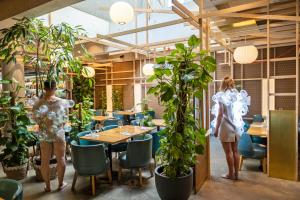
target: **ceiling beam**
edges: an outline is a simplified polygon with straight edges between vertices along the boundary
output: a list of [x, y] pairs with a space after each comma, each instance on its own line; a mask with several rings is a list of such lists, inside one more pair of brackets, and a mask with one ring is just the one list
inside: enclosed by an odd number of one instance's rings
[[[172, 10], [185, 20], [185, 21], [189, 23], [198, 29], [200, 28], [199, 22], [197, 17], [192, 13], [184, 6], [176, 0], [172, 0], [172, 2], [174, 6], [172, 6]], [[231, 52], [233, 52], [233, 49], [229, 48], [228, 46], [223, 39], [221, 33], [216, 33], [211, 31], [209, 35], [209, 37], [217, 42], [217, 43], [225, 48]]]
[[129, 30], [120, 32], [112, 33], [113, 34], [109, 34], [106, 36], [112, 37], [116, 37], [131, 34], [145, 31], [150, 30], [156, 29], [169, 26], [180, 24], [184, 22], [186, 20], [180, 19], [176, 19], [178, 20], [174, 20], [166, 22], [156, 24], [142, 27]]

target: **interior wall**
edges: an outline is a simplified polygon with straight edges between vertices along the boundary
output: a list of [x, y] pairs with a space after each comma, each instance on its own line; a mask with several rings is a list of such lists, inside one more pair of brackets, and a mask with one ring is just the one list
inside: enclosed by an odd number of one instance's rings
[[[236, 86], [241, 89], [245, 89], [251, 97], [251, 105], [249, 109], [249, 113], [245, 116], [251, 118], [255, 114], [262, 114], [262, 79], [267, 78], [267, 62], [266, 58], [267, 53], [267, 49], [259, 49], [259, 54], [257, 59], [254, 63], [242, 65], [234, 62], [232, 70], [229, 64], [224, 64], [224, 52], [215, 52], [215, 57], [217, 61], [217, 68], [215, 74], [214, 73], [215, 79], [212, 89], [211, 96], [219, 89], [222, 79], [226, 76], [232, 76], [236, 81]], [[275, 78], [275, 94], [271, 94], [275, 96], [275, 110], [295, 110], [296, 104], [296, 69], [295, 50], [295, 46], [294, 46], [276, 47], [270, 48], [270, 78]]]

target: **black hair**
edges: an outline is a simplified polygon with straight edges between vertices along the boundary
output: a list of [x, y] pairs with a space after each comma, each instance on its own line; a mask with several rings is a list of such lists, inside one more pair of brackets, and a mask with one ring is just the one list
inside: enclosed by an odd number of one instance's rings
[[56, 82], [54, 80], [48, 81], [50, 80], [46, 80], [45, 82], [44, 80], [44, 89], [47, 90], [52, 90], [56, 89]]

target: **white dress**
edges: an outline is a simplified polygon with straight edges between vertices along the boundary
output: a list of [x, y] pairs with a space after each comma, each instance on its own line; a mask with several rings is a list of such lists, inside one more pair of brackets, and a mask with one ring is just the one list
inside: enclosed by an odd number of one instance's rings
[[211, 123], [211, 128], [216, 128], [217, 118], [219, 114], [219, 108], [222, 107], [223, 113], [222, 120], [220, 124], [219, 131], [219, 137], [222, 142], [235, 142], [238, 138], [243, 132], [244, 122], [242, 117], [246, 115], [248, 111], [248, 107], [250, 104], [250, 97], [245, 90], [239, 91], [235, 89], [229, 89], [231, 90], [222, 91], [215, 94], [212, 99], [215, 103], [211, 110], [212, 115], [214, 115], [214, 119]]

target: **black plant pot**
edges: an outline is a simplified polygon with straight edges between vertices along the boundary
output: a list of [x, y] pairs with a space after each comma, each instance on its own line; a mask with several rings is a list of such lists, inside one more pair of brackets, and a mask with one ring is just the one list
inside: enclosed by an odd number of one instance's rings
[[172, 178], [162, 175], [163, 170], [163, 166], [158, 166], [155, 170], [155, 182], [157, 191], [159, 195], [162, 200], [187, 200], [189, 197], [191, 193], [193, 186], [193, 171], [191, 167], [190, 169], [190, 173], [187, 175], [182, 177]]

